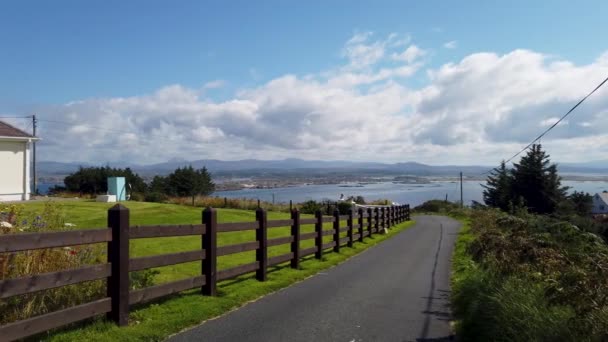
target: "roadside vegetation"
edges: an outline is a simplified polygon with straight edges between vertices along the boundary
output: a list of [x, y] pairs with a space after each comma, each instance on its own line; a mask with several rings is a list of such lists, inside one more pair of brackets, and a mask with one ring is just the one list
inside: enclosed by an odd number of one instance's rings
[[485, 204], [475, 203], [471, 208], [459, 209], [457, 204], [434, 200], [415, 208], [414, 212], [436, 212], [456, 217], [464, 224], [457, 241], [452, 264], [452, 306], [458, 338], [464, 341], [601, 341], [608, 339], [608, 246], [606, 242], [606, 223], [590, 216], [591, 202], [590, 194], [575, 193], [568, 195], [562, 186], [554, 166], [539, 145], [535, 145], [512, 169], [507, 169], [504, 163], [489, 176], [484, 195]]
[[[354, 248], [342, 248], [339, 254], [328, 252], [321, 261], [309, 257], [302, 261], [300, 270], [292, 270], [284, 264], [271, 268], [268, 282], [258, 282], [252, 274], [219, 283], [219, 297], [200, 296], [200, 291], [192, 290], [154, 302], [136, 307], [132, 311], [129, 327], [119, 328], [100, 318], [89, 324], [78, 324], [34, 339], [42, 338], [61, 341], [85, 340], [162, 340], [170, 334], [178, 332], [182, 329], [218, 315], [252, 300], [310, 276], [323, 269], [335, 265], [410, 226], [413, 222], [406, 222], [390, 230], [387, 235], [376, 235], [371, 239], [365, 239], [364, 243], [355, 243]], [[113, 204], [88, 201], [37, 202], [17, 205], [0, 205], [1, 221], [9, 224], [2, 227], [1, 234], [95, 228], [106, 226], [107, 211]], [[0, 253], [0, 280], [105, 262], [105, 244], [66, 248], [59, 248], [6, 255]], [[0, 300], [0, 325], [105, 297], [105, 280], [99, 280]], [[201, 208], [180, 205], [138, 202], [126, 202], [131, 214], [131, 225], [170, 224], [188, 224], [201, 222]], [[136, 289], [199, 275], [201, 268], [200, 262], [192, 262], [130, 273], [131, 287]], [[201, 240], [199, 236], [131, 240], [131, 256], [136, 257], [200, 249]], [[255, 221], [255, 211], [219, 208], [218, 213], [218, 222]], [[254, 261], [255, 251], [219, 257], [218, 268], [223, 269]], [[218, 234], [218, 246], [255, 240], [255, 231]], [[268, 238], [290, 235], [290, 227], [269, 229]], [[269, 247], [269, 257], [289, 252], [289, 245]], [[268, 220], [290, 218], [288, 213], [268, 211]], [[302, 225], [301, 233], [314, 232], [314, 225]], [[314, 240], [302, 241], [302, 248], [313, 247]], [[325, 236], [326, 242], [331, 241], [332, 236]], [[325, 229], [331, 229], [330, 222]]]

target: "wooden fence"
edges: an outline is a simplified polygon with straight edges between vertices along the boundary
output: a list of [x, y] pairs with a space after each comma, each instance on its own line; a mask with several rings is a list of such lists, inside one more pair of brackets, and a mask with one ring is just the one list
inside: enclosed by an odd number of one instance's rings
[[[0, 280], [0, 299], [51, 289], [92, 280], [107, 279], [107, 296], [102, 299], [0, 326], [0, 340], [14, 340], [103, 314], [120, 326], [128, 325], [130, 306], [193, 288], [200, 288], [203, 295], [215, 296], [218, 281], [237, 277], [254, 271], [257, 280], [266, 281], [269, 267], [290, 261], [291, 268], [298, 268], [301, 258], [314, 254], [318, 260], [328, 248], [338, 253], [343, 246], [351, 247], [354, 243], [410, 218], [410, 205], [367, 208], [360, 208], [356, 211], [351, 210], [348, 215], [341, 215], [336, 209], [332, 216], [323, 216], [321, 211], [317, 212], [314, 218], [301, 218], [298, 210], [292, 210], [291, 219], [268, 221], [265, 209], [256, 210], [256, 222], [217, 223], [217, 210], [210, 208], [203, 210], [201, 224], [186, 225], [130, 226], [128, 208], [118, 204], [108, 210], [108, 228], [59, 232], [13, 234], [0, 236], [0, 253], [12, 253], [40, 249], [99, 243], [107, 243], [107, 263], [5, 280]], [[130, 290], [129, 272], [193, 261], [202, 261], [201, 275], [142, 289]], [[201, 236], [202, 249], [176, 253], [142, 257], [130, 258], [129, 243], [131, 239], [139, 239], [176, 236]], [[248, 251], [255, 251], [255, 262], [221, 270], [217, 269], [217, 257]], [[244, 231], [255, 230], [256, 241], [218, 247], [217, 242], [218, 233]], [[290, 236], [267, 239], [267, 229], [291, 226]], [[268, 247], [290, 244], [290, 253], [268, 258]], [[301, 249], [300, 242], [314, 238], [314, 247]], [[314, 232], [300, 233], [300, 226], [314, 224]], [[333, 222], [332, 230], [323, 230], [323, 223]], [[332, 242], [324, 243], [323, 237], [329, 235], [333, 236]], [[346, 220], [346, 226], [341, 227], [340, 222]], [[346, 231], [346, 237], [340, 237]]]

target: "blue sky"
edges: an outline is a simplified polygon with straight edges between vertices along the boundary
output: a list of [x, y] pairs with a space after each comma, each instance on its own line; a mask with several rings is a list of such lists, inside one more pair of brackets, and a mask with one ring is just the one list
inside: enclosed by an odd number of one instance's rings
[[356, 32], [372, 31], [379, 35], [394, 32], [408, 33], [424, 47], [438, 49], [447, 41], [457, 40], [459, 49], [434, 55], [431, 65], [438, 65], [476, 51], [506, 52], [518, 48], [527, 48], [563, 57], [575, 62], [585, 63], [591, 61], [603, 51], [600, 37], [605, 33], [605, 15], [608, 11], [608, 3], [602, 0], [586, 4], [570, 1], [535, 2], [525, 1], [422, 1], [359, 1], [245, 1], [12, 1], [0, 10], [0, 40], [4, 45], [0, 67], [0, 74], [5, 81], [0, 84], [3, 100], [16, 103], [58, 103], [91, 97], [129, 96], [147, 93], [165, 85], [177, 83], [194, 88], [217, 79], [226, 80], [231, 88], [246, 86], [288, 73], [305, 74], [329, 68], [338, 63], [341, 57], [339, 47]]
[[[65, 106], [75, 102], [97, 103], [97, 108], [86, 107], [92, 113], [109, 111], [98, 102], [127, 98], [134, 99], [158, 96], [160, 90], [176, 85], [185, 93], [195, 91], [198, 102], [218, 106], [228, 106], [236, 101], [253, 101], [258, 111], [255, 123], [265, 122], [261, 104], [252, 100], [255, 94], [291, 74], [300, 82], [311, 78], [328, 83], [326, 75], [340, 73], [353, 64], [353, 56], [348, 53], [348, 41], [363, 36], [367, 46], [382, 45], [384, 56], [356, 71], [370, 75], [405, 61], [389, 57], [413, 46], [423, 52], [413, 59], [421, 61], [414, 72], [405, 77], [380, 77], [381, 81], [341, 87], [365, 98], [397, 83], [403, 90], [401, 97], [430, 93], [436, 80], [429, 76], [447, 66], [467, 66], [465, 58], [486, 52], [515, 59], [524, 57], [508, 54], [520, 50], [531, 52], [529, 66], [535, 66], [534, 56], [541, 56], [541, 68], [550, 73], [552, 62], [570, 63], [580, 73], [595, 65], [600, 57], [607, 51], [605, 20], [608, 2], [538, 1], [423, 1], [147, 1], [3, 1], [0, 13], [0, 78], [0, 115], [24, 115], [36, 111], [44, 118], [83, 122], [99, 126], [106, 123], [91, 121], [90, 115], [81, 111], [78, 115]], [[414, 114], [426, 118], [456, 111], [452, 105], [437, 113], [423, 113], [424, 100], [412, 100], [388, 111], [386, 115], [399, 116], [417, 123], [422, 119], [408, 116]], [[308, 142], [285, 149], [285, 142], [268, 143], [268, 152], [257, 157], [276, 158], [316, 153], [315, 144]], [[458, 143], [451, 140], [413, 139], [407, 141], [432, 146], [417, 152], [421, 160], [432, 161], [437, 157], [428, 150]], [[541, 114], [537, 121], [549, 120], [567, 110], [562, 94], [538, 104], [562, 112]], [[208, 150], [211, 137], [238, 135], [244, 131], [229, 132], [218, 123], [207, 130], [199, 148]], [[478, 137], [476, 141], [495, 140], [507, 151], [523, 141], [529, 132], [513, 132], [513, 140]], [[225, 155], [232, 159], [248, 155], [247, 149], [234, 146]], [[310, 115], [315, 109], [306, 105], [292, 110], [297, 118]], [[455, 125], [467, 126], [468, 113], [454, 113]], [[87, 158], [96, 161], [104, 148], [93, 144]], [[54, 139], [48, 139], [49, 157], [54, 157], [60, 147]], [[145, 123], [161, 130], [163, 118], [150, 114], [157, 121]], [[148, 132], [146, 126], [133, 126], [134, 134], [140, 136]], [[129, 123], [129, 110], [112, 108]], [[598, 104], [591, 116], [603, 111], [603, 104]], [[184, 114], [163, 111], [164, 118]], [[400, 161], [398, 150], [387, 161]], [[576, 83], [587, 91], [595, 85]], [[239, 144], [246, 146], [257, 141], [253, 138]], [[333, 93], [330, 88], [319, 89], [322, 94]], [[189, 116], [205, 116], [195, 110]], [[464, 156], [452, 162], [468, 162]], [[571, 92], [578, 96], [581, 92], [575, 87]], [[483, 60], [474, 59], [477, 68]], [[580, 74], [572, 80], [586, 79]], [[489, 150], [487, 161], [495, 154]], [[506, 115], [496, 114], [503, 121]], [[457, 137], [459, 132], [447, 132]], [[143, 157], [142, 162], [154, 161]]]

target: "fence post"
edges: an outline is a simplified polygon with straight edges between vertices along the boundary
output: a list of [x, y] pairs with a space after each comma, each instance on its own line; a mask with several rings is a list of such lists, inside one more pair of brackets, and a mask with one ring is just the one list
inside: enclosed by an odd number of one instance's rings
[[388, 229], [389, 227], [389, 221], [390, 223], [389, 214], [389, 208], [388, 206], [383, 208], [383, 213], [384, 219], [383, 221], [384, 225], [383, 225], [385, 229]]
[[205, 231], [202, 237], [202, 247], [205, 252], [205, 258], [202, 262], [202, 273], [205, 277], [205, 284], [201, 289], [203, 295], [212, 296], [216, 296], [217, 292], [217, 210], [210, 207], [208, 207], [202, 211], [202, 221], [205, 226]]
[[333, 251], [337, 253], [339, 253], [340, 249], [340, 213], [336, 206], [333, 212], [333, 219], [334, 217], [333, 228], [334, 230], [333, 239], [335, 243], [335, 246], [333, 247]]
[[408, 203], [406, 206], [406, 220], [409, 221], [410, 221], [410, 206]]
[[389, 224], [391, 227], [395, 225], [396, 222], [395, 217], [395, 206], [391, 205], [389, 208], [389, 215], [390, 219], [389, 220]]
[[111, 275], [107, 281], [107, 294], [111, 299], [111, 310], [107, 315], [108, 319], [112, 320], [119, 326], [123, 326], [128, 325], [129, 313], [129, 226], [129, 209], [120, 204], [117, 204], [109, 209], [107, 220], [108, 226], [111, 230], [112, 240], [107, 245], [107, 258], [109, 263], [111, 263]]
[[358, 240], [359, 242], [363, 242], [364, 223], [364, 217], [363, 219], [364, 213], [364, 212], [363, 208], [359, 208], [358, 213], [359, 217], [358, 218], [358, 223], [359, 225], [358, 230], [359, 236]]
[[367, 219], [368, 227], [368, 236], [372, 237], [372, 230], [373, 230], [372, 226], [373, 212], [373, 208], [369, 207], [368, 207], [367, 211], [368, 215]]
[[375, 209], [375, 232], [378, 233], [379, 233], [380, 214], [380, 210], [377, 206]]
[[259, 268], [256, 272], [256, 279], [259, 281], [267, 281], [267, 265], [268, 261], [267, 244], [267, 212], [261, 208], [256, 210], [256, 219], [260, 225], [256, 231], [256, 239], [260, 245], [256, 251], [256, 260], [259, 264]]
[[354, 222], [353, 224], [354, 218], [354, 211], [351, 207], [348, 214], [350, 216], [349, 217], [347, 221], [348, 229], [348, 233], [347, 231], [348, 237], [348, 242], [347, 246], [352, 248], [353, 246], [353, 230]]
[[317, 210], [315, 214], [316, 220], [317, 220], [315, 224], [315, 231], [317, 234], [315, 238], [315, 244], [317, 248], [317, 252], [315, 254], [315, 258], [320, 259], [322, 258], [323, 250], [323, 217], [323, 213], [321, 210]]
[[291, 217], [293, 221], [291, 228], [291, 235], [293, 238], [291, 245], [291, 252], [293, 253], [293, 257], [291, 261], [291, 268], [297, 269], [299, 268], [300, 254], [300, 212], [296, 209], [291, 210]]

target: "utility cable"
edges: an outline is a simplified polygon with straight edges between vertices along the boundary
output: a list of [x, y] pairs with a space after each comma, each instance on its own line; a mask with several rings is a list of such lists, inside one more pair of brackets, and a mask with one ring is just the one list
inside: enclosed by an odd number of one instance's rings
[[[607, 77], [589, 93], [584, 97], [577, 103], [565, 114], [558, 120], [543, 132], [525, 147], [511, 157], [505, 161], [505, 165], [511, 161], [538, 141], [549, 132], [554, 128], [567, 117], [580, 105], [589, 97], [593, 94], [604, 85], [608, 81], [608, 77]], [[487, 171], [481, 174], [482, 175], [487, 174], [494, 170], [495, 168]]]

